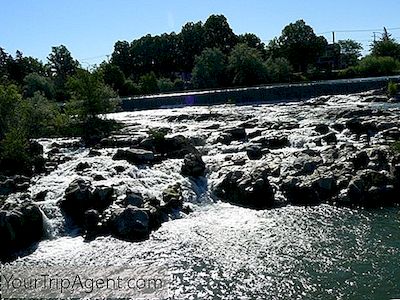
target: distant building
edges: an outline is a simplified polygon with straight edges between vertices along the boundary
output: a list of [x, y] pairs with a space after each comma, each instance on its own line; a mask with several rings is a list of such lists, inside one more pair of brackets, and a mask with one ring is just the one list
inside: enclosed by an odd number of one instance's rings
[[324, 52], [317, 62], [317, 66], [321, 69], [327, 70], [331, 70], [338, 69], [340, 66], [340, 45], [336, 43], [332, 44], [328, 44], [326, 47]]

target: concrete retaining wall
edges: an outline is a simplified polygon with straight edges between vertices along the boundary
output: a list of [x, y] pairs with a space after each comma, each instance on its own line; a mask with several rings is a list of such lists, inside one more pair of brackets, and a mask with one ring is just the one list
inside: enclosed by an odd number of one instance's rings
[[269, 103], [273, 102], [292, 101], [299, 101], [314, 97], [325, 95], [345, 94], [356, 93], [374, 89], [378, 89], [386, 87], [389, 81], [400, 82], [400, 76], [392, 76], [390, 77], [366, 78], [360, 79], [325, 81], [302, 84], [295, 84], [268, 86], [245, 88], [191, 92], [170, 94], [165, 94], [128, 98], [121, 98], [121, 107], [123, 111], [127, 111], [153, 109], [168, 107], [194, 105], [211, 105], [228, 103], [247, 104], [261, 102]]

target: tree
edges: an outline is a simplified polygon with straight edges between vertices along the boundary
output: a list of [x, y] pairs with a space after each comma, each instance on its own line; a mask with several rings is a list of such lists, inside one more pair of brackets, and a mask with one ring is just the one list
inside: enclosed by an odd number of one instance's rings
[[274, 58], [269, 58], [266, 62], [265, 64], [268, 76], [268, 80], [271, 82], [288, 82], [293, 71], [293, 69], [288, 60], [284, 58], [280, 58], [272, 59]]
[[224, 54], [228, 54], [237, 43], [237, 37], [232, 30], [225, 16], [221, 15], [211, 15], [207, 20], [204, 25], [204, 31], [205, 46], [208, 48], [219, 48]]
[[150, 72], [150, 73], [144, 75], [140, 77], [139, 83], [141, 92], [144, 94], [153, 94], [159, 92], [157, 78], [154, 72]]
[[181, 31], [178, 36], [179, 42], [179, 55], [178, 70], [186, 72], [191, 72], [194, 66], [195, 57], [201, 54], [205, 47], [204, 36], [204, 28], [202, 22], [195, 23], [191, 22], [184, 25]]
[[339, 47], [340, 45], [340, 59], [342, 68], [346, 68], [348, 67], [355, 66], [358, 62], [358, 61], [361, 56], [361, 52], [363, 49], [362, 44], [350, 39], [346, 39], [348, 40], [342, 40], [338, 41]]
[[117, 41], [114, 46], [114, 50], [111, 56], [111, 64], [117, 66], [122, 70], [126, 77], [129, 77], [132, 73], [132, 62], [131, 51], [131, 47], [127, 41]]
[[23, 89], [25, 98], [26, 97], [33, 97], [36, 92], [41, 92], [46, 98], [50, 99], [54, 99], [55, 95], [55, 87], [53, 82], [48, 78], [40, 75], [36, 73], [30, 73], [25, 77], [23, 81], [24, 85]]
[[126, 80], [124, 73], [122, 71], [119, 66], [107, 63], [104, 63], [100, 66], [99, 71], [103, 78], [105, 84], [109, 85], [111, 87], [117, 92], [119, 93], [123, 87], [124, 84]]
[[261, 56], [260, 52], [253, 48], [251, 48], [244, 44], [238, 44], [232, 51], [229, 57], [228, 69], [231, 74], [233, 79], [232, 83], [235, 85], [245, 86], [259, 84], [265, 82], [267, 78], [267, 71]]
[[57, 47], [52, 47], [52, 51], [48, 57], [48, 66], [50, 74], [54, 80], [56, 89], [56, 94], [57, 99], [61, 101], [65, 101], [69, 96], [66, 92], [66, 84], [68, 77], [73, 76], [77, 72], [79, 64], [77, 60], [74, 59], [69, 51], [64, 45], [61, 45]]
[[324, 37], [316, 35], [311, 27], [306, 24], [303, 20], [299, 20], [294, 23], [289, 24], [284, 28], [280, 37], [279, 38], [280, 51], [282, 52], [282, 56], [288, 59], [295, 68], [300, 71], [305, 71], [310, 64], [316, 63], [319, 56], [324, 52], [327, 42]]
[[391, 57], [398, 60], [400, 59], [400, 44], [395, 41], [387, 31], [384, 27], [384, 32], [381, 39], [377, 41], [375, 41], [372, 45], [371, 54], [375, 56], [387, 57]]
[[115, 108], [115, 103], [110, 100], [116, 97], [115, 92], [101, 80], [101, 78], [98, 73], [91, 74], [90, 72], [82, 70], [78, 70], [76, 74], [68, 79], [68, 84], [72, 97], [70, 104], [70, 106], [80, 119], [84, 121], [95, 118], [99, 115], [112, 112]]
[[202, 55], [196, 57], [195, 61], [195, 65], [192, 74], [192, 82], [195, 88], [213, 88], [220, 87], [224, 85], [226, 81], [226, 63], [227, 59], [220, 49], [211, 49], [207, 48], [200, 54]]
[[239, 35], [238, 38], [238, 43], [246, 44], [249, 47], [257, 49], [262, 55], [264, 57], [266, 56], [266, 52], [265, 45], [261, 40], [259, 37], [254, 34], [250, 33], [246, 33], [242, 35]]

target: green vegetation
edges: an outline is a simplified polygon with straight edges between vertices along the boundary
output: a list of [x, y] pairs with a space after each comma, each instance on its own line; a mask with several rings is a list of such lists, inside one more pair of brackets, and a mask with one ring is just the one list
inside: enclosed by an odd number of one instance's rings
[[392, 151], [397, 152], [395, 153], [400, 153], [400, 141], [396, 141], [398, 142], [394, 142], [391, 146]]
[[398, 84], [392, 81], [389, 81], [387, 89], [387, 92], [390, 97], [392, 97], [396, 95], [397, 95], [398, 91]]

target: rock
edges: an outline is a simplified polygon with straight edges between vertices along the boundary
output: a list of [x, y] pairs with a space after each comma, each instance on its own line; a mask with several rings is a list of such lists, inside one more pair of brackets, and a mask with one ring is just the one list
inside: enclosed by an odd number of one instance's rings
[[355, 119], [352, 119], [346, 122], [346, 126], [351, 132], [355, 134], [360, 135], [364, 133], [367, 133], [367, 129], [359, 120]]
[[179, 183], [176, 184], [171, 186], [164, 190], [162, 194], [163, 201], [164, 203], [164, 207], [168, 209], [181, 209], [183, 204], [183, 199], [181, 187]]
[[163, 155], [169, 158], [182, 159], [184, 158], [184, 156], [190, 153], [199, 154], [198, 150], [195, 147], [191, 141], [185, 137], [181, 135], [176, 135], [178, 136], [158, 138], [150, 137], [145, 139], [140, 143], [140, 147], [147, 150], [150, 150]]
[[184, 176], [190, 176], [195, 177], [204, 176], [206, 168], [205, 164], [200, 155], [193, 154], [191, 153], [192, 154], [187, 154], [184, 159], [184, 162], [181, 169], [181, 174]]
[[114, 196], [113, 198], [114, 191], [113, 187], [101, 186], [97, 186], [94, 190], [90, 196], [90, 208], [93, 208], [99, 211], [102, 211], [108, 207], [114, 200]]
[[395, 182], [394, 178], [389, 176], [383, 172], [379, 172], [367, 169], [359, 171], [353, 178], [349, 184], [345, 193], [341, 194], [338, 200], [339, 204], [348, 205], [356, 205], [364, 207], [382, 207], [391, 205], [395, 203], [399, 203], [400, 201], [395, 193], [395, 187], [394, 189]]
[[133, 164], [143, 164], [150, 163], [154, 161], [154, 153], [150, 151], [139, 149], [132, 149], [124, 150], [118, 149], [116, 154], [113, 156], [113, 160], [125, 160]]
[[332, 125], [332, 127], [335, 131], [340, 132], [341, 132], [345, 129], [345, 125], [340, 123], [336, 123]]
[[106, 178], [101, 174], [96, 174], [93, 176], [93, 180], [98, 181], [106, 180]]
[[332, 133], [329, 133], [323, 136], [322, 139], [328, 144], [336, 144], [337, 142], [337, 138], [335, 134], [336, 133], [330, 132]]
[[44, 152], [43, 146], [38, 142], [36, 141], [30, 141], [29, 144], [29, 151], [32, 156], [42, 156]]
[[43, 222], [43, 216], [38, 206], [28, 201], [25, 201], [21, 203], [16, 203], [9, 205], [3, 205], [0, 209], [0, 240], [1, 244], [0, 251], [0, 260], [4, 261], [10, 258], [14, 255], [16, 251], [22, 250], [30, 246], [34, 243], [40, 241], [43, 236], [44, 231]]
[[317, 125], [316, 125], [314, 130], [318, 133], [321, 134], [327, 134], [329, 131], [329, 126], [325, 124], [319, 124]]
[[284, 173], [294, 176], [296, 176], [311, 175], [322, 163], [322, 161], [321, 157], [317, 156], [311, 156], [304, 154], [303, 154], [298, 157], [290, 164], [284, 169]]
[[370, 160], [368, 155], [366, 151], [359, 151], [351, 160], [352, 162], [355, 170], [365, 169], [367, 167]]
[[150, 231], [150, 221], [149, 216], [146, 210], [140, 209], [130, 205], [125, 208], [120, 208], [115, 211], [110, 221], [110, 225], [111, 233], [116, 237], [128, 241], [140, 241], [145, 239], [149, 237]]
[[222, 182], [217, 185], [214, 190], [214, 194], [219, 198], [232, 204], [255, 209], [262, 209], [271, 208], [274, 204], [274, 192], [268, 180], [268, 170], [264, 169], [256, 169], [246, 175], [243, 171], [232, 171], [227, 174], [222, 181]]
[[115, 166], [114, 169], [117, 173], [121, 173], [125, 171], [126, 169], [126, 167], [122, 166]]
[[60, 206], [63, 211], [67, 215], [72, 218], [73, 221], [79, 224], [82, 224], [85, 211], [91, 208], [92, 204], [91, 199], [91, 183], [82, 179], [77, 179], [72, 182], [68, 187], [65, 192], [65, 198], [60, 201]]
[[33, 201], [38, 202], [44, 201], [48, 193], [48, 190], [43, 190], [38, 193], [33, 197]]
[[90, 149], [89, 153], [88, 154], [89, 157], [101, 156], [101, 152], [97, 150], [93, 149]]
[[99, 224], [101, 220], [100, 216], [98, 211], [94, 209], [90, 209], [85, 212], [84, 219], [85, 239], [87, 240], [91, 240], [95, 238], [100, 232], [100, 228]]
[[30, 178], [21, 175], [17, 175], [12, 177], [7, 177], [3, 180], [5, 181], [0, 181], [0, 195], [2, 195], [6, 196], [10, 194], [18, 192], [25, 191], [29, 188], [30, 184]]
[[79, 172], [80, 171], [82, 171], [86, 169], [90, 168], [90, 164], [87, 162], [81, 162], [76, 166], [75, 170]]
[[136, 193], [131, 191], [127, 191], [126, 196], [123, 201], [123, 204], [126, 206], [130, 205], [133, 206], [140, 208], [142, 208], [144, 203], [144, 200], [142, 195], [140, 194], [142, 193]]
[[261, 159], [263, 155], [261, 146], [256, 145], [250, 145], [246, 150], [247, 155], [250, 160], [257, 160]]
[[320, 204], [321, 200], [311, 181], [303, 180], [297, 177], [288, 177], [288, 179], [284, 180], [281, 186], [281, 189], [286, 198], [287, 198], [288, 202], [294, 205], [315, 205]]
[[234, 127], [236, 128], [231, 128], [224, 130], [224, 134], [225, 133], [229, 135], [230, 135], [231, 139], [235, 141], [242, 140], [246, 139], [246, 133], [245, 128], [241, 127]]
[[252, 142], [263, 145], [261, 146], [270, 149], [279, 149], [290, 146], [289, 140], [286, 136], [282, 136], [270, 137], [263, 136], [256, 138], [252, 139]]

